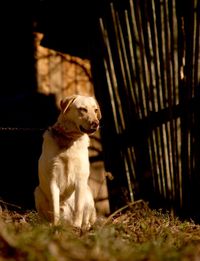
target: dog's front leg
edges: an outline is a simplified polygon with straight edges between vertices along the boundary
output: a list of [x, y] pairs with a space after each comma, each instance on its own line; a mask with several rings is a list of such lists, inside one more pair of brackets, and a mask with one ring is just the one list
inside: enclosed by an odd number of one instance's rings
[[75, 204], [74, 221], [74, 226], [77, 227], [81, 228], [82, 225], [83, 215], [85, 200], [85, 195], [87, 187], [87, 183], [86, 185], [85, 182], [79, 182], [76, 187], [75, 192]]
[[59, 188], [56, 183], [57, 182], [52, 181], [50, 186], [52, 202], [53, 217], [53, 221], [54, 225], [57, 225], [59, 221], [60, 217], [60, 192]]

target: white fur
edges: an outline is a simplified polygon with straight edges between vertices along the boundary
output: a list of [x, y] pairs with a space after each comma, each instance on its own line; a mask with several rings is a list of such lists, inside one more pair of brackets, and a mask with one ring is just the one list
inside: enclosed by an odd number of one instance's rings
[[89, 139], [88, 134], [92, 133], [99, 128], [100, 111], [98, 104], [94, 98], [77, 95], [68, 97], [61, 101], [61, 112], [56, 123], [48, 130], [44, 132], [43, 139], [42, 152], [38, 164], [39, 184], [34, 191], [36, 208], [39, 214], [44, 218], [56, 224], [62, 219], [77, 227], [86, 229], [93, 225], [96, 219], [96, 212], [93, 197], [90, 189], [88, 185], [89, 171], [89, 157], [88, 153]]

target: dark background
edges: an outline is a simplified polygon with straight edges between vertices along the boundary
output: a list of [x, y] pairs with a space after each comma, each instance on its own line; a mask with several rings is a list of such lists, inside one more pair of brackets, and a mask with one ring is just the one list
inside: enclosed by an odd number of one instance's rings
[[0, 44], [1, 56], [0, 62], [1, 66], [0, 76], [1, 80], [0, 95], [0, 173], [1, 177], [0, 188], [0, 199], [8, 203], [18, 205], [24, 208], [34, 208], [34, 203], [33, 192], [37, 182], [37, 161], [41, 151], [42, 134], [45, 128], [54, 122], [58, 113], [53, 96], [45, 96], [37, 92], [37, 79], [34, 54], [35, 54], [34, 37], [34, 32], [40, 32], [44, 33], [44, 38], [41, 44], [46, 47], [84, 58], [90, 58], [93, 51], [92, 33], [95, 29], [95, 22], [96, 12], [94, 6], [94, 1], [67, 1], [67, 7], [64, 1], [36, 1], [4, 1], [1, 6], [0, 26], [1, 38]]

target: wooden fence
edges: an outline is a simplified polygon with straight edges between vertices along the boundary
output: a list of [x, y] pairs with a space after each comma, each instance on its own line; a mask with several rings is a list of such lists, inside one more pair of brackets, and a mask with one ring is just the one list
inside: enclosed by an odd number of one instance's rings
[[94, 74], [94, 79], [96, 86], [96, 94], [102, 107], [103, 113], [102, 140], [105, 151], [105, 166], [114, 175], [114, 180], [109, 182], [111, 207], [114, 209], [127, 202], [142, 198], [150, 202], [153, 206], [171, 208], [181, 215], [200, 219], [200, 206], [198, 202], [200, 197], [200, 77], [200, 0], [189, 1], [173, 0], [117, 0], [112, 2], [106, 2], [99, 20], [99, 35], [104, 53], [96, 53], [98, 60], [93, 62]]

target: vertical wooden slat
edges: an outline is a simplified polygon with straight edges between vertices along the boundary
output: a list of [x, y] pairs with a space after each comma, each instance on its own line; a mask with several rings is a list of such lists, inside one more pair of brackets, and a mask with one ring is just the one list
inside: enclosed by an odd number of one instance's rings
[[169, 12], [170, 10], [168, 9], [169, 7], [168, 1], [165, 1], [164, 5], [165, 35], [165, 39], [166, 59], [166, 86], [168, 86], [168, 95], [169, 105], [170, 117], [170, 121], [167, 127], [168, 150], [169, 164], [170, 169], [169, 172], [171, 187], [171, 199], [173, 200], [175, 196], [174, 179], [174, 172], [176, 171], [175, 162], [175, 156], [176, 158], [175, 149], [174, 126], [172, 116], [172, 106], [176, 105], [173, 102], [175, 98], [174, 96], [175, 92], [172, 90], [176, 88], [173, 84], [173, 80], [172, 71], [173, 71], [172, 66], [173, 64], [172, 59], [172, 55], [171, 38], [173, 37], [170, 33]]
[[[129, 129], [130, 128], [130, 124], [128, 119], [131, 119], [133, 114], [132, 113], [129, 109], [129, 103], [127, 86], [128, 82], [131, 84], [130, 77], [130, 73], [126, 73], [127, 71], [129, 72], [129, 70], [127, 64], [128, 62], [127, 57], [124, 40], [123, 39], [123, 35], [121, 27], [121, 25], [118, 14], [115, 9], [114, 5], [111, 2], [110, 8], [111, 6], [111, 12], [115, 34], [116, 42], [116, 51], [119, 61], [120, 69], [121, 73], [121, 77], [118, 81], [120, 85], [121, 82], [123, 89], [119, 86], [118, 85], [119, 94], [123, 107], [123, 111], [125, 123], [126, 128]], [[129, 191], [130, 199], [132, 201], [134, 200], [132, 187], [131, 184], [131, 180], [129, 168], [130, 166], [129, 162], [128, 153], [126, 149], [124, 149], [122, 154], [121, 154], [125, 169], [125, 173], [127, 178], [128, 187]], [[126, 107], [125, 109], [125, 105], [126, 103]]]
[[197, 92], [197, 87], [200, 81], [200, 1], [196, 0], [195, 3], [195, 15], [194, 13], [195, 19], [195, 25], [194, 42], [195, 46], [194, 47], [194, 81], [194, 85], [195, 89], [194, 92], [196, 96]]
[[[175, 107], [179, 102], [178, 73], [178, 31], [176, 15], [176, 2], [172, 0], [170, 2], [171, 10], [170, 21], [171, 27], [170, 25], [171, 33], [171, 47], [172, 73], [173, 95], [173, 100], [172, 102]], [[175, 193], [174, 198], [175, 196], [175, 201], [179, 204], [181, 204], [181, 194], [182, 194], [180, 189], [181, 185], [181, 179], [180, 181], [181, 173], [181, 161], [179, 160], [180, 150], [180, 143], [179, 139], [180, 135], [180, 128], [178, 128], [178, 119], [173, 119], [173, 132], [172, 136], [173, 152], [174, 152], [173, 157], [174, 165], [173, 169], [174, 183], [174, 187]]]
[[149, 99], [150, 95], [149, 90], [149, 75], [147, 72], [147, 68], [146, 53], [144, 43], [143, 31], [142, 24], [141, 12], [139, 6], [138, 7], [139, 2], [137, 0], [136, 2], [135, 11], [135, 15], [138, 31], [138, 44], [139, 48], [140, 64], [139, 63], [141, 73], [141, 77], [142, 87], [144, 91], [144, 94], [142, 98], [144, 99], [144, 103], [146, 108], [145, 111], [146, 111], [144, 115], [147, 116], [149, 115], [150, 108], [149, 103]]
[[[152, 75], [155, 74], [155, 87], [153, 86], [154, 91], [153, 92], [154, 101], [153, 104], [154, 111], [158, 111], [162, 108], [164, 108], [162, 89], [161, 78], [160, 66], [159, 53], [158, 35], [157, 31], [156, 20], [156, 13], [155, 4], [153, 0], [151, 5], [147, 2], [148, 4], [146, 8], [148, 10], [152, 9], [152, 14], [150, 22], [150, 26], [149, 37], [151, 32], [152, 37], [149, 39], [152, 39], [152, 45], [151, 43], [152, 49], [151, 54], [153, 54], [152, 65], [153, 70]], [[157, 179], [159, 185], [159, 189], [161, 194], [163, 193], [163, 188], [162, 175], [164, 175], [163, 164], [162, 160], [160, 159], [160, 155], [158, 146], [160, 138], [161, 133], [161, 129], [157, 129], [153, 134], [153, 141], [152, 139], [153, 146], [152, 150], [155, 151], [156, 160], [154, 164], [158, 165], [157, 166], [157, 172], [156, 170], [157, 175], [156, 179]]]
[[129, 1], [130, 7], [131, 25], [131, 32], [134, 38], [133, 45], [134, 43], [134, 62], [135, 72], [137, 83], [137, 85], [138, 89], [137, 89], [139, 104], [141, 109], [140, 118], [142, 118], [147, 115], [147, 108], [145, 100], [145, 95], [143, 86], [142, 73], [140, 64], [141, 64], [140, 50], [139, 45], [139, 34], [136, 22], [136, 18], [135, 11], [136, 10], [135, 5], [133, 0], [131, 0]]
[[135, 112], [137, 116], [141, 115], [138, 98], [138, 88], [136, 78], [135, 63], [134, 58], [133, 47], [132, 42], [133, 44], [132, 34], [131, 36], [130, 22], [127, 9], [126, 11], [125, 9], [125, 21], [127, 32], [127, 39], [128, 43], [126, 47], [129, 52], [129, 63], [128, 65], [130, 69], [129, 69], [130, 76], [129, 74], [130, 87], [131, 97], [133, 102], [135, 106]]
[[[123, 116], [122, 108], [120, 99], [119, 99], [117, 82], [115, 68], [113, 63], [113, 59], [111, 50], [109, 38], [106, 30], [103, 24], [103, 20], [101, 18], [100, 20], [100, 26], [103, 36], [105, 46], [108, 53], [108, 57], [107, 61], [109, 61], [109, 63], [104, 60], [104, 63], [106, 67], [106, 70], [110, 71], [109, 72], [109, 77], [110, 77], [109, 81], [111, 84], [110, 83], [109, 93], [111, 98], [112, 104], [113, 105], [112, 108], [115, 113], [116, 117], [115, 116], [116, 121], [115, 121], [117, 133], [121, 133], [122, 130], [125, 129], [125, 122]], [[118, 108], [118, 110], [115, 109]]]
[[[162, 98], [161, 108], [165, 108], [168, 107], [168, 94], [166, 88], [166, 67], [165, 63], [166, 57], [164, 42], [165, 37], [165, 33], [163, 25], [164, 21], [164, 10], [163, 1], [160, 1], [157, 5], [155, 10], [156, 12], [156, 24], [157, 28], [158, 48], [158, 63], [160, 74], [160, 94]], [[157, 132], [160, 143], [160, 156], [162, 159], [163, 166], [162, 171], [161, 173], [163, 182], [165, 187], [165, 197], [167, 197], [169, 193], [169, 190], [167, 184], [167, 179], [168, 171], [167, 173], [168, 165], [169, 161], [167, 159], [168, 155], [167, 151], [167, 147], [165, 145], [164, 140], [166, 133], [166, 126], [164, 125], [158, 128], [159, 131]]]

